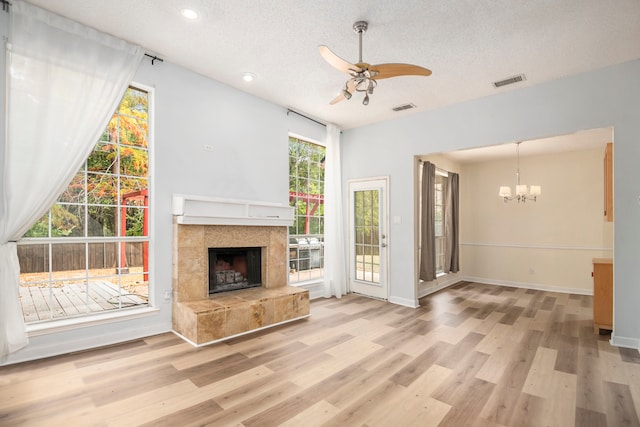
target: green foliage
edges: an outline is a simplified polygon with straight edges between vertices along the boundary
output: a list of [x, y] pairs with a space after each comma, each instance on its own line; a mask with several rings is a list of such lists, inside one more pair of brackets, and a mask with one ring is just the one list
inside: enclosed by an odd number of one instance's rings
[[289, 137], [289, 193], [295, 193], [299, 196], [291, 200], [289, 204], [295, 208], [294, 224], [290, 228], [290, 234], [305, 234], [305, 223], [309, 213], [309, 234], [324, 234], [324, 204], [320, 202], [319, 196], [324, 195], [324, 173], [322, 161], [325, 156], [325, 148], [309, 142]]
[[[126, 92], [117, 110], [109, 122], [99, 141], [85, 163], [56, 203], [51, 207], [51, 237], [84, 236], [84, 203], [88, 204], [87, 211], [87, 236], [117, 236], [118, 210], [116, 206], [122, 202], [123, 196], [148, 188], [148, 98], [146, 93], [130, 87]], [[127, 235], [142, 236], [143, 216], [139, 208], [135, 214], [127, 212]], [[48, 237], [49, 223], [49, 215], [45, 215], [26, 233], [24, 237]], [[127, 199], [128, 204], [141, 204], [140, 199]]]

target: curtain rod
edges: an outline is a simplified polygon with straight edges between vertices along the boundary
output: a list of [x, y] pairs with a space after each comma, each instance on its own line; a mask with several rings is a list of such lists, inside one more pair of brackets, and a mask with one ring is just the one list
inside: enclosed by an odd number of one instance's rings
[[307, 116], [303, 114], [291, 109], [287, 109], [287, 115], [289, 115], [289, 113], [293, 113], [297, 115], [307, 119], [320, 125], [325, 127], [327, 126], [326, 123], [321, 122], [317, 120]]
[[[151, 58], [151, 64], [154, 65], [154, 61], [159, 60], [157, 61], [163, 62], [163, 59], [158, 57], [157, 56], [145, 53], [144, 56]], [[3, 0], [0, 0], [1, 1]]]

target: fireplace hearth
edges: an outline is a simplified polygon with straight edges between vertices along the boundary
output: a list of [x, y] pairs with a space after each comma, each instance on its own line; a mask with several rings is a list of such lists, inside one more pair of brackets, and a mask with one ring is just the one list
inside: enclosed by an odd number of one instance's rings
[[173, 331], [194, 345], [205, 345], [283, 323], [309, 317], [309, 290], [287, 285], [288, 274], [287, 229], [293, 222], [293, 207], [270, 203], [224, 200], [196, 196], [174, 195], [172, 211], [174, 216], [172, 325]]

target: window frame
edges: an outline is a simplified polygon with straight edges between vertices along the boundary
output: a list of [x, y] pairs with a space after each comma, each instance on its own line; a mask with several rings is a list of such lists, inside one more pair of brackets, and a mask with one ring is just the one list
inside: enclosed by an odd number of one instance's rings
[[[436, 167], [434, 187], [434, 206], [435, 212], [434, 217], [435, 241], [436, 275], [441, 275], [446, 274], [444, 269], [445, 251], [445, 202], [444, 204], [446, 186], [446, 182], [448, 175], [447, 171], [441, 169]], [[438, 222], [441, 225], [438, 227]]]
[[[29, 336], [34, 336], [87, 326], [96, 325], [154, 314], [159, 311], [155, 295], [153, 236], [155, 204], [154, 177], [155, 173], [154, 146], [155, 89], [150, 86], [133, 81], [126, 87], [147, 93], [147, 126], [146, 139], [147, 163], [146, 188], [148, 195], [147, 216], [147, 225], [146, 236], [89, 236], [85, 225], [84, 236], [72, 237], [51, 237], [51, 222], [49, 221], [48, 237], [24, 237], [18, 241], [18, 245], [46, 245], [50, 256], [54, 244], [62, 244], [83, 243], [86, 257], [89, 245], [98, 243], [118, 245], [117, 256], [120, 257], [121, 243], [147, 242], [148, 266], [146, 271], [138, 274], [147, 274], [147, 303], [137, 306], [130, 307], [124, 306], [120, 302], [119, 307], [97, 311], [88, 311], [79, 314], [55, 317], [51, 316], [47, 319], [25, 322]], [[53, 283], [63, 279], [52, 279], [52, 271], [51, 258], [49, 258], [48, 272], [50, 280], [41, 282], [47, 284], [49, 290]], [[103, 276], [89, 276], [89, 258], [85, 257], [85, 275], [80, 280], [96, 279]], [[86, 189], [86, 178], [91, 172], [87, 166], [88, 157], [79, 171], [84, 172]], [[121, 270], [115, 273], [105, 277], [116, 278], [121, 285]], [[77, 206], [85, 207], [90, 206], [88, 195], [84, 195], [84, 203]], [[125, 206], [120, 199], [113, 205], [117, 209]], [[120, 214], [114, 227], [121, 230]], [[49, 216], [53, 206], [60, 203], [58, 198], [47, 212]], [[103, 141], [101, 136], [93, 147], [98, 147]], [[119, 180], [123, 172], [119, 170], [114, 176]], [[127, 144], [121, 145], [118, 139], [118, 147], [134, 147]], [[114, 114], [120, 112], [120, 102]], [[85, 220], [89, 214], [84, 212]]]
[[[291, 180], [300, 176], [291, 174], [291, 153], [288, 149], [289, 179], [289, 205], [294, 207], [294, 225], [288, 227], [288, 281], [291, 286], [300, 286], [323, 281], [324, 277], [324, 193], [325, 186], [323, 169], [318, 164], [322, 179], [316, 179], [317, 182], [321, 182], [322, 193], [317, 195], [318, 199], [317, 209], [322, 209], [322, 215], [318, 216], [319, 220], [318, 227], [323, 233], [296, 233], [300, 231], [297, 227], [293, 235], [291, 230], [298, 225], [300, 219], [304, 220], [304, 216], [299, 214], [292, 200], [291, 189]], [[326, 157], [326, 148], [325, 144], [303, 136], [289, 133], [288, 138], [288, 147], [290, 147], [292, 139], [296, 141], [321, 147], [323, 158]], [[307, 271], [306, 278], [301, 278], [301, 271]], [[294, 193], [301, 193], [296, 186]], [[313, 269], [312, 265], [319, 265], [320, 266]], [[314, 276], [318, 271], [320, 275]], [[304, 269], [300, 268], [302, 264]], [[312, 195], [316, 194], [306, 193]]]

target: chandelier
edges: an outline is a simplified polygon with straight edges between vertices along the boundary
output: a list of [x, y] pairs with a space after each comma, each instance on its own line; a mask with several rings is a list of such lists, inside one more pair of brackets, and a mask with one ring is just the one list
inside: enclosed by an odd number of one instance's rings
[[499, 191], [499, 196], [502, 197], [504, 202], [507, 203], [508, 201], [515, 200], [519, 203], [524, 203], [528, 200], [536, 202], [537, 196], [541, 196], [541, 186], [537, 185], [531, 185], [528, 189], [527, 185], [520, 184], [519, 152], [519, 146], [521, 142], [516, 143], [517, 160], [516, 183], [515, 192], [515, 196], [512, 196], [511, 186], [500, 186]]

